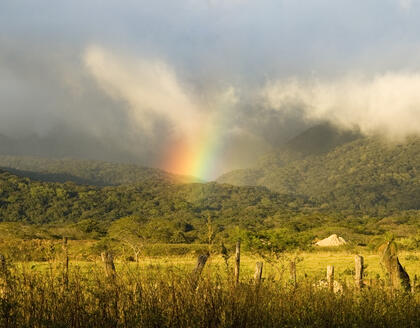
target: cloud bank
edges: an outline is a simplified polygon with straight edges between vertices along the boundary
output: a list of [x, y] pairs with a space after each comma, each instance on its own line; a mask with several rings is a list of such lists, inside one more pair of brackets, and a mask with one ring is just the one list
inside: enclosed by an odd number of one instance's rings
[[309, 121], [327, 121], [347, 129], [358, 129], [366, 135], [381, 134], [391, 138], [402, 139], [413, 134], [420, 135], [420, 72], [390, 72], [372, 77], [354, 76], [349, 76], [328, 81], [312, 80], [303, 81], [296, 79], [268, 83], [262, 92], [266, 105], [281, 112], [285, 112], [297, 110], [302, 112], [302, 116]]

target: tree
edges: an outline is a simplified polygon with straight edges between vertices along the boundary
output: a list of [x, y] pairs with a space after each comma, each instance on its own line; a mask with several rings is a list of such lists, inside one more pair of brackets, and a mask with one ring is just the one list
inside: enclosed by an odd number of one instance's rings
[[135, 261], [138, 262], [138, 258], [144, 245], [145, 237], [142, 231], [142, 226], [140, 221], [136, 217], [129, 216], [117, 220], [112, 223], [108, 231], [108, 235], [112, 238], [117, 240], [131, 248], [133, 252]]

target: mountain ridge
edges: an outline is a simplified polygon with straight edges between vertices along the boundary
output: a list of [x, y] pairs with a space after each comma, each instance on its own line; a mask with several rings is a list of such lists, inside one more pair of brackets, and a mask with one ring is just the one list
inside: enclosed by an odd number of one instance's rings
[[157, 168], [146, 167], [135, 164], [125, 163], [109, 162], [94, 160], [84, 160], [67, 158], [59, 159], [53, 159], [31, 156], [22, 156], [0, 155], [0, 168], [22, 177], [27, 177], [36, 180], [50, 182], [60, 182], [62, 183], [70, 181], [79, 184], [102, 186], [112, 186], [124, 184], [133, 184], [152, 179], [158, 179], [166, 181], [182, 183], [201, 182], [198, 178], [173, 174]]
[[222, 176], [216, 180], [220, 183], [228, 183], [239, 186], [250, 185], [265, 186], [271, 190], [278, 192], [303, 195], [313, 200], [321, 206], [339, 210], [357, 211], [369, 213], [387, 212], [393, 209], [404, 210], [420, 208], [420, 174], [420, 138], [412, 137], [399, 144], [393, 144], [378, 137], [359, 137], [351, 141], [346, 142], [333, 148], [327, 152], [316, 155], [302, 156], [279, 165], [263, 163], [256, 167], [232, 172]]
[[258, 185], [257, 181], [262, 178], [267, 170], [273, 170], [287, 165], [295, 161], [302, 160], [307, 157], [325, 154], [337, 147], [347, 143], [358, 139], [362, 137], [358, 131], [346, 130], [342, 130], [328, 123], [324, 123], [312, 127], [293, 137], [276, 150], [263, 155], [253, 167], [235, 170], [222, 175], [215, 180], [224, 183], [229, 183], [235, 185]]

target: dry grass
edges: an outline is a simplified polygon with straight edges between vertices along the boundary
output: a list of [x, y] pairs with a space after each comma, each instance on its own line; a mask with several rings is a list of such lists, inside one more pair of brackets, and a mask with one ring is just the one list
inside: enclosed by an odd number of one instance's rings
[[[420, 327], [420, 294], [391, 293], [387, 288], [366, 289], [361, 292], [355, 291], [351, 286], [339, 295], [314, 287], [318, 273], [327, 264], [336, 264], [338, 275], [352, 265], [353, 255], [326, 253], [317, 254], [299, 254], [303, 259], [298, 265], [299, 278], [297, 288], [290, 284], [286, 270], [275, 268], [283, 266], [280, 262], [275, 265], [264, 265], [264, 281], [257, 287], [251, 277], [255, 262], [253, 257], [243, 257], [240, 285], [236, 286], [232, 280], [231, 267], [226, 267], [222, 259], [218, 257], [211, 258], [202, 275], [197, 288], [193, 288], [191, 272], [195, 262], [195, 258], [187, 257], [144, 259], [139, 265], [132, 263], [117, 263], [117, 274], [115, 279], [107, 278], [100, 263], [72, 263], [70, 267], [69, 284], [65, 285], [64, 272], [59, 261], [41, 264], [21, 263], [9, 266], [10, 270], [2, 275], [2, 292], [0, 300], [1, 327], [227, 327]], [[368, 270], [376, 269], [376, 259], [367, 256]], [[413, 261], [409, 269], [418, 270], [418, 261]], [[302, 272], [310, 273], [309, 268], [315, 268], [305, 279]]]

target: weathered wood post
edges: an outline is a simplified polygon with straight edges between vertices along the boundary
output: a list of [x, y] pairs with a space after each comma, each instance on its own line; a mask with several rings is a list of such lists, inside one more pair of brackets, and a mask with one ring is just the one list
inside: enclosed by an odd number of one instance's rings
[[413, 281], [411, 287], [411, 292], [414, 293], [416, 292], [417, 288], [418, 281], [416, 280], [418, 280], [417, 275], [414, 275]]
[[355, 285], [357, 289], [359, 289], [363, 287], [363, 277], [364, 263], [364, 259], [362, 256], [356, 255], [355, 256]]
[[106, 251], [105, 251], [101, 253], [101, 255], [102, 261], [104, 265], [107, 281], [106, 283], [107, 283], [111, 289], [114, 295], [115, 296], [109, 298], [112, 305], [112, 308], [114, 312], [114, 316], [117, 318], [118, 317], [118, 313], [119, 295], [118, 288], [116, 288], [116, 271], [114, 263], [113, 256], [110, 252]]
[[5, 274], [7, 271], [7, 267], [6, 260], [4, 256], [5, 255], [0, 254], [0, 270], [1, 274]]
[[294, 287], [295, 285], [295, 288], [297, 283], [296, 272], [296, 261], [290, 261], [290, 268], [289, 266], [290, 272], [290, 279]]
[[195, 288], [197, 287], [198, 281], [202, 272], [203, 269], [208, 259], [209, 255], [210, 254], [202, 254], [204, 255], [199, 255], [197, 259], [197, 263], [195, 269], [193, 270], [192, 277], [192, 287]]
[[263, 266], [263, 262], [257, 262], [256, 265], [256, 269], [254, 275], [254, 280], [257, 285], [259, 285], [261, 283], [262, 275]]
[[198, 256], [196, 268], [194, 270], [194, 274], [198, 276], [200, 276], [203, 269], [207, 261], [208, 257], [208, 255], [206, 254], [202, 255], [200, 255]]
[[239, 241], [237, 241], [236, 245], [235, 262], [235, 272], [234, 270], [235, 278], [235, 284], [237, 284], [239, 283], [240, 271], [240, 248], [241, 242]]
[[334, 290], [334, 266], [330, 265], [328, 265], [327, 268], [327, 281], [329, 289], [332, 291]]
[[106, 276], [109, 278], [115, 278], [116, 272], [112, 254], [106, 251], [101, 253], [101, 257], [104, 264]]
[[8, 286], [8, 270], [6, 260], [4, 256], [5, 255], [0, 254], [0, 296], [4, 297], [7, 292]]
[[68, 287], [68, 283], [69, 277], [68, 279], [69, 269], [69, 264], [68, 245], [68, 237], [63, 237], [63, 242], [64, 258], [64, 284], [67, 288]]

